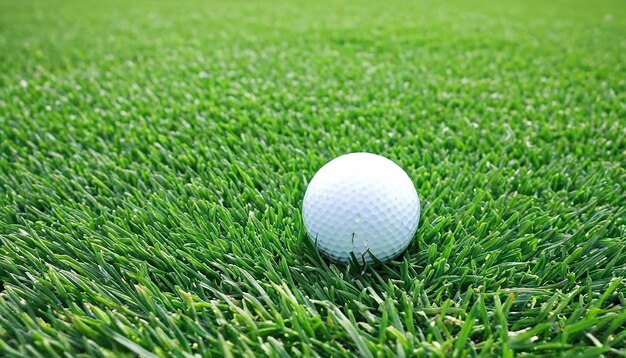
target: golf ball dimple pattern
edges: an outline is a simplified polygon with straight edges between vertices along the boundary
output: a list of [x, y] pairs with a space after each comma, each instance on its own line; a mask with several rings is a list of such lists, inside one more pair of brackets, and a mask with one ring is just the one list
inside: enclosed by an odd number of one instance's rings
[[408, 245], [413, 237], [417, 228], [420, 212], [419, 198], [409, 177], [400, 167], [390, 160], [378, 155], [367, 153], [351, 153], [339, 157], [326, 164], [315, 174], [306, 191], [303, 204], [303, 219], [308, 235], [318, 249], [331, 260], [341, 263], [347, 263], [353, 252], [358, 261], [372, 262], [371, 254], [381, 261], [388, 261], [399, 255]]

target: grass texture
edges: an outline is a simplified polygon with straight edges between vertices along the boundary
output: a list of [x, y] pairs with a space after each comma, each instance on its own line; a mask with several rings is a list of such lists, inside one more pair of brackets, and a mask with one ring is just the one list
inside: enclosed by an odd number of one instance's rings
[[[626, 4], [622, 1], [349, 1], [63, 1], [7, 0], [0, 2], [0, 356], [278, 356], [491, 356], [538, 355], [625, 356], [626, 344]], [[300, 207], [307, 181], [328, 160], [351, 151], [368, 151], [386, 156], [403, 166], [415, 183], [424, 208], [417, 234], [407, 252], [391, 263], [373, 267], [337, 266], [323, 260], [305, 237]]]

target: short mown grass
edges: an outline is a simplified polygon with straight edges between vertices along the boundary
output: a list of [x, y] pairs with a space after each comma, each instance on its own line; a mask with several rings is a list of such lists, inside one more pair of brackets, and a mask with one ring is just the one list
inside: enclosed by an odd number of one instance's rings
[[[324, 1], [62, 1], [8, 0], [0, 3], [0, 356], [262, 356], [511, 356], [522, 353], [573, 356], [626, 356], [626, 4], [622, 1]], [[308, 179], [328, 160], [354, 150], [382, 154], [404, 167], [414, 182], [424, 207], [419, 229], [407, 252], [388, 264], [374, 267], [336, 266], [322, 259], [306, 238], [301, 219], [301, 203]]]

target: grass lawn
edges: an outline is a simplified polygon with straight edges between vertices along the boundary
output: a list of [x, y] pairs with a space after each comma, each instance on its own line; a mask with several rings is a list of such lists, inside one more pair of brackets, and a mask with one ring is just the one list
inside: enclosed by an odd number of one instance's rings
[[[0, 356], [245, 356], [512, 356], [517, 354], [626, 356], [626, 4], [623, 0], [433, 1], [162, 1], [4, 0], [0, 2]], [[402, 165], [414, 182], [423, 206], [419, 229], [408, 250], [394, 261], [378, 267], [337, 266], [322, 259], [306, 237], [301, 218], [301, 203], [307, 183], [324, 162], [353, 150], [379, 153]]]

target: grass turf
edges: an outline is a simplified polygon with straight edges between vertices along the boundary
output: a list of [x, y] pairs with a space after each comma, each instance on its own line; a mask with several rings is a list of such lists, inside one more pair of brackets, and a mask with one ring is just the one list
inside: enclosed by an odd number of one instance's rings
[[[47, 356], [70, 354], [166, 356], [196, 353], [209, 356], [272, 355], [344, 356], [542, 354], [625, 355], [626, 199], [626, 26], [624, 1], [491, 2], [487, 1], [352, 2], [109, 2], [8, 0], [0, 5], [0, 355]], [[307, 181], [329, 159], [349, 151], [371, 151], [391, 158], [407, 170], [420, 194], [424, 209], [418, 232], [407, 252], [386, 266], [364, 268], [336, 266], [323, 261], [305, 237], [299, 210]]]

